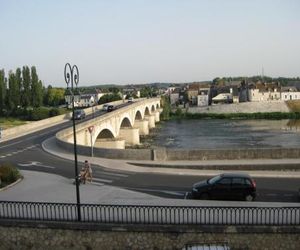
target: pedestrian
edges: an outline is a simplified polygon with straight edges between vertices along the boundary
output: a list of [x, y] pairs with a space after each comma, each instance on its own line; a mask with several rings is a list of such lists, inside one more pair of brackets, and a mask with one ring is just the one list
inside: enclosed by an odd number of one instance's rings
[[86, 159], [84, 165], [84, 169], [83, 180], [85, 185], [85, 181], [88, 180], [91, 182], [92, 182], [92, 170], [91, 165]]

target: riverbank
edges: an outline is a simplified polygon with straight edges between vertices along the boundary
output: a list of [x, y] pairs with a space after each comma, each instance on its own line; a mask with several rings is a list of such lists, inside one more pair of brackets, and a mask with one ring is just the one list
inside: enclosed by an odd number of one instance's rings
[[242, 103], [222, 104], [213, 105], [206, 107], [188, 107], [187, 112], [192, 114], [197, 113], [220, 113], [224, 114], [235, 113], [269, 113], [276, 112], [287, 113], [291, 111], [285, 101], [272, 101], [266, 102], [268, 101], [264, 102], [246, 102]]

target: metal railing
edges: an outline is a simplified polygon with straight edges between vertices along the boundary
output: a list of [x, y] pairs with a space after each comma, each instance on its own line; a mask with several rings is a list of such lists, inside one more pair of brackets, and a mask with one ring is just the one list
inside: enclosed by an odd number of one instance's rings
[[[300, 225], [300, 207], [223, 207], [205, 206], [201, 207], [187, 206], [155, 206], [121, 205], [80, 204], [81, 222], [111, 223], [132, 224], [180, 225]], [[0, 201], [0, 219], [13, 219], [30, 220], [53, 221], [78, 221], [77, 204], [63, 203], [20, 202], [10, 201]]]

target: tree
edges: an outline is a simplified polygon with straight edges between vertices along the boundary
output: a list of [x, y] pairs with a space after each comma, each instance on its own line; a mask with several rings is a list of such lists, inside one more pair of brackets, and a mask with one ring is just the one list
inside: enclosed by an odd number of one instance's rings
[[61, 88], [52, 88], [52, 87], [50, 84], [47, 89], [47, 91], [45, 99], [45, 104], [51, 106], [57, 106], [64, 103], [65, 101], [64, 97], [65, 93], [65, 89]]
[[5, 72], [3, 68], [1, 71], [0, 69], [0, 114], [3, 114], [3, 111], [6, 107], [5, 103], [7, 87], [6, 84]]
[[14, 112], [16, 109], [18, 105], [19, 98], [18, 93], [18, 87], [16, 79], [16, 75], [11, 71], [9, 73], [9, 78], [8, 83], [9, 87], [7, 97], [6, 99], [7, 107], [11, 112]]
[[25, 107], [25, 108], [31, 105], [31, 83], [30, 70], [28, 66], [23, 66], [22, 72], [23, 82], [22, 103], [21, 101], [23, 107]]
[[162, 113], [160, 115], [160, 119], [163, 120], [169, 120], [171, 111], [171, 107], [169, 98], [166, 96], [162, 96], [161, 101], [161, 106], [163, 109]]
[[17, 90], [16, 92], [17, 96], [15, 98], [16, 103], [15, 104], [18, 108], [21, 104], [21, 99], [22, 83], [22, 73], [20, 68], [17, 68], [16, 71], [15, 75], [16, 79], [14, 80], [16, 80], [16, 84]]
[[116, 94], [108, 94], [104, 95], [99, 99], [98, 104], [102, 104], [115, 101], [120, 100], [122, 99], [120, 95], [115, 93]]
[[31, 68], [31, 100], [32, 106], [36, 107], [40, 107], [42, 104], [43, 100], [42, 83], [38, 78], [37, 71], [36, 73], [36, 69], [33, 65]]

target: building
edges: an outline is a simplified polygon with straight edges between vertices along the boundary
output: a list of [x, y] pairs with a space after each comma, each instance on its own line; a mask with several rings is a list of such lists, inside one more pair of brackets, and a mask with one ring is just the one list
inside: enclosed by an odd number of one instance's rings
[[170, 104], [173, 106], [179, 104], [180, 92], [180, 88], [176, 88], [171, 92], [170, 93]]
[[292, 100], [299, 100], [300, 98], [300, 92], [296, 87], [290, 86], [286, 86], [288, 87], [282, 87], [281, 90], [281, 100], [285, 101]]
[[[80, 91], [77, 88], [74, 92], [74, 107], [90, 107], [96, 105], [100, 99], [104, 94], [98, 89], [87, 89]], [[73, 107], [72, 106], [72, 96], [69, 88], [67, 90], [65, 94], [65, 100], [68, 107], [69, 108]]]
[[281, 100], [281, 96], [280, 89], [281, 89], [278, 83], [266, 83], [258, 82], [250, 87], [249, 86], [248, 93], [248, 97], [250, 102], [268, 101], [272, 101]]

